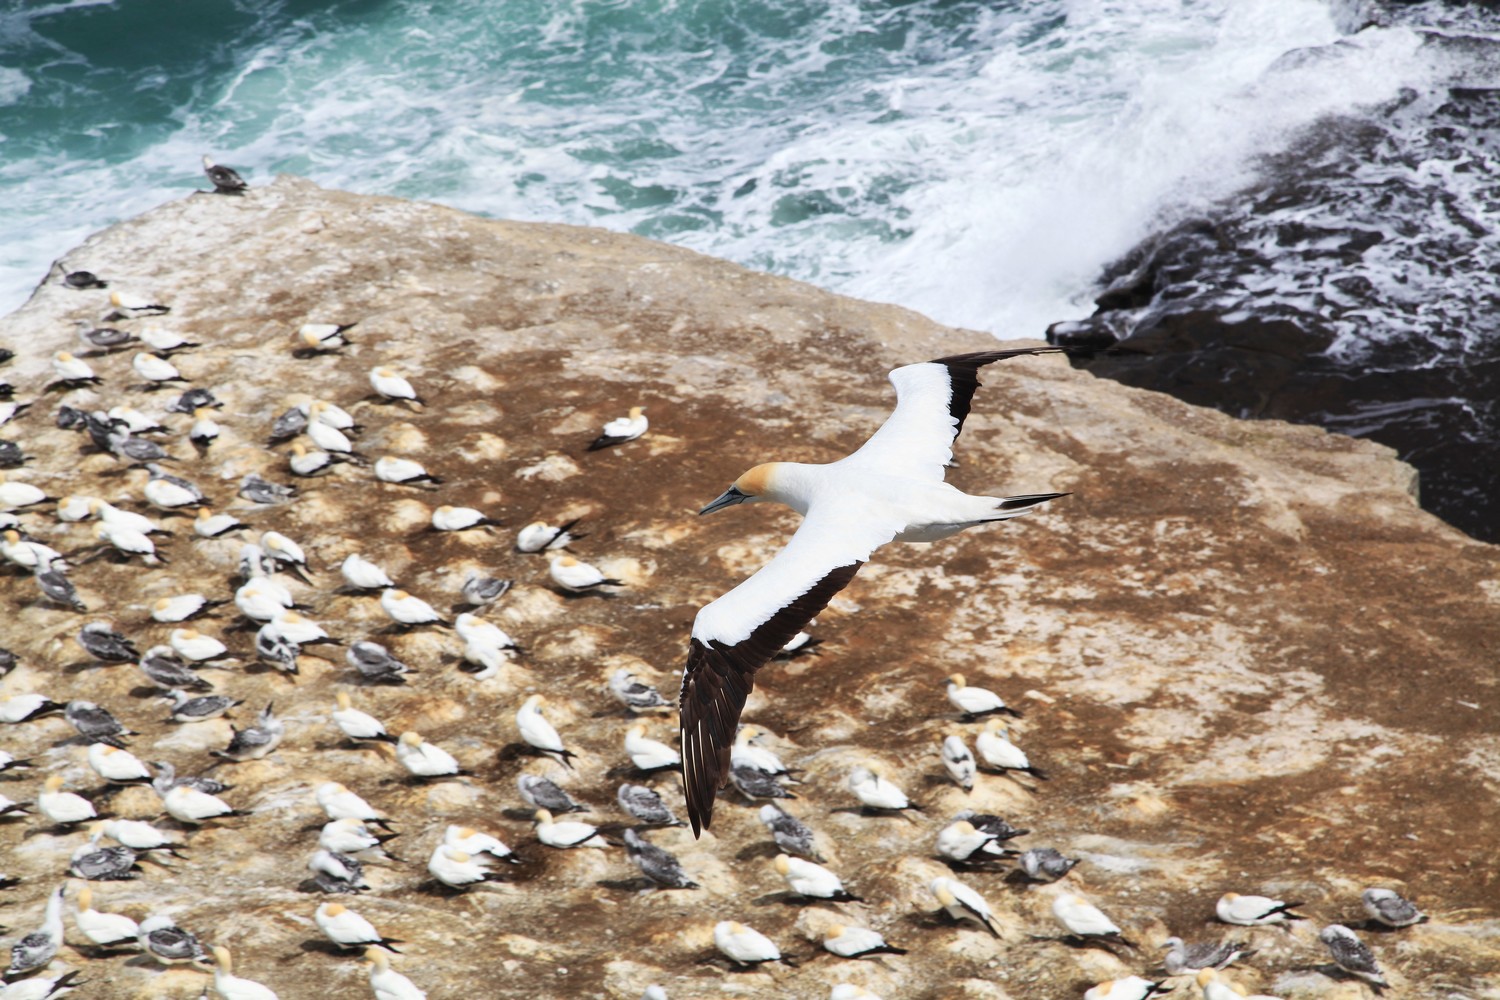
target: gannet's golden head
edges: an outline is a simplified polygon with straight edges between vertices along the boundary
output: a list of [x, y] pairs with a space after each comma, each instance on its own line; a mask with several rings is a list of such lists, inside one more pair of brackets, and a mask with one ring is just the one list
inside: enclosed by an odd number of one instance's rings
[[773, 863], [774, 867], [779, 875], [786, 876], [790, 869], [790, 860], [789, 856], [783, 853], [776, 856]]
[[218, 967], [227, 975], [232, 973], [232, 961], [230, 953], [224, 946], [214, 946], [212, 950], [213, 956]]
[[630, 421], [638, 420], [643, 414], [646, 408], [642, 406], [633, 406], [629, 408], [628, 414]]
[[763, 463], [752, 468], [743, 474], [722, 494], [699, 511], [701, 516], [728, 506], [760, 500], [773, 499], [772, 492], [777, 467], [780, 463]]
[[346, 711], [352, 707], [352, 700], [346, 691], [338, 691], [336, 694], [336, 702], [339, 710]]
[[966, 687], [966, 680], [963, 674], [955, 673], [948, 676], [946, 683], [960, 689]]

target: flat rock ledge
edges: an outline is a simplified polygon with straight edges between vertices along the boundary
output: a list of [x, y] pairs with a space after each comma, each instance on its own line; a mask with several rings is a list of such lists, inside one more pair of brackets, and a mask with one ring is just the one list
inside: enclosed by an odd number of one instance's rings
[[[933, 545], [885, 548], [818, 621], [819, 654], [765, 668], [746, 712], [803, 777], [788, 808], [817, 830], [822, 853], [864, 904], [791, 906], [754, 808], [726, 792], [709, 836], [654, 832], [702, 888], [643, 893], [622, 848], [557, 852], [536, 843], [514, 780], [523, 771], [554, 776], [615, 836], [627, 719], [604, 687], [622, 665], [673, 695], [694, 611], [767, 559], [796, 524], [789, 511], [747, 506], [699, 519], [695, 510], [758, 460], [830, 461], [857, 446], [889, 411], [888, 368], [993, 344], [987, 337], [642, 239], [590, 229], [484, 220], [434, 205], [347, 194], [284, 177], [239, 198], [194, 194], [92, 237], [63, 260], [172, 307], [156, 321], [205, 345], [174, 360], [187, 378], [220, 398], [223, 435], [202, 458], [185, 440], [190, 417], [164, 413], [175, 393], [140, 391], [127, 351], [93, 360], [101, 387], [46, 393], [53, 352], [79, 349], [73, 324], [108, 312], [107, 294], [48, 283], [0, 325], [0, 343], [18, 355], [0, 374], [36, 406], [1, 429], [32, 457], [9, 477], [146, 511], [172, 529], [159, 566], [80, 560], [73, 572], [87, 614], [40, 602], [29, 574], [0, 576], [0, 642], [20, 658], [0, 691], [101, 702], [137, 732], [131, 750], [196, 772], [229, 736], [225, 721], [175, 728], [135, 667], [90, 665], [73, 637], [85, 621], [111, 620], [144, 648], [167, 640], [150, 602], [180, 592], [229, 597], [241, 541], [196, 539], [186, 521], [141, 505], [143, 476], [52, 425], [56, 408], [130, 405], [165, 422], [176, 468], [257, 532], [275, 528], [304, 544], [314, 571], [296, 595], [338, 640], [380, 640], [419, 671], [405, 687], [359, 685], [338, 648], [311, 647], [295, 680], [253, 665], [252, 638], [228, 613], [200, 624], [252, 664], [204, 675], [238, 699], [240, 725], [269, 700], [288, 726], [284, 744], [265, 760], [221, 766], [232, 804], [253, 814], [186, 832], [189, 857], [95, 889], [96, 907], [136, 917], [159, 911], [236, 953], [238, 971], [292, 1000], [369, 997], [363, 966], [326, 948], [311, 916], [321, 897], [301, 889], [323, 819], [311, 789], [340, 779], [396, 819], [399, 862], [368, 867], [373, 892], [346, 902], [404, 945], [394, 964], [435, 997], [636, 997], [654, 981], [672, 997], [821, 998], [847, 980], [887, 997], [1064, 998], [1102, 980], [1158, 968], [1165, 937], [1221, 938], [1213, 903], [1226, 890], [1300, 900], [1313, 919], [1290, 929], [1243, 930], [1258, 953], [1231, 974], [1247, 990], [1292, 998], [1362, 997], [1369, 987], [1331, 974], [1315, 933], [1325, 923], [1363, 924], [1360, 889], [1387, 885], [1418, 901], [1432, 921], [1401, 932], [1363, 932], [1401, 997], [1500, 996], [1500, 878], [1495, 871], [1500, 763], [1500, 558], [1417, 508], [1413, 473], [1383, 447], [1298, 425], [1242, 421], [1072, 370], [1060, 357], [1028, 357], [987, 368], [950, 479], [974, 492], [1071, 492], [1040, 513]], [[933, 853], [937, 830], [962, 808], [997, 813], [1082, 862], [1061, 884], [1026, 889], [1004, 870], [959, 875], [989, 899], [1003, 932], [999, 939], [939, 920], [926, 883], [948, 870]], [[375, 599], [339, 593], [338, 563], [356, 550], [382, 564], [408, 590], [447, 610], [469, 570], [515, 579], [515, 588], [484, 614], [514, 635], [526, 653], [482, 681], [457, 670], [461, 643], [440, 628], [389, 636]], [[357, 463], [305, 481], [296, 503], [260, 508], [235, 497], [246, 473], [289, 483], [284, 446], [264, 446], [276, 414], [317, 397], [354, 412], [361, 452], [415, 457], [446, 482], [431, 492], [381, 483]], [[958, 671], [1025, 711], [1012, 733], [1052, 781], [983, 775], [970, 795], [945, 779], [936, 749], [947, 733], [976, 734], [945, 703], [942, 680]], [[0, 895], [12, 937], [31, 930], [85, 832], [55, 830], [36, 814], [0, 822], [3, 873], [23, 880]], [[70, 889], [67, 941], [52, 969], [81, 968], [80, 998], [197, 998], [208, 977], [128, 955], [94, 958], [73, 925]], [[414, 728], [458, 756], [472, 776], [410, 785], [388, 751], [348, 748], [327, 718], [340, 689], [396, 732]], [[528, 858], [509, 881], [455, 896], [434, 890], [423, 864], [449, 822], [492, 831]], [[68, 724], [57, 717], [0, 728], [0, 746], [37, 766], [0, 775], [4, 795], [32, 802], [48, 772], [87, 793], [98, 785]], [[544, 560], [511, 551], [515, 526], [583, 516], [578, 553], [629, 584], [613, 597], [566, 598], [551, 590]], [[1072, 948], [1056, 939], [1049, 901], [1063, 890], [1086, 895], [1142, 946], [1138, 952]], [[579, 755], [576, 770], [515, 753], [514, 711], [530, 691], [548, 692], [550, 716]], [[712, 963], [711, 926], [727, 918], [753, 925], [803, 962], [740, 972]], [[845, 780], [859, 762], [877, 762], [926, 809], [914, 818], [860, 816]], [[821, 954], [814, 938], [832, 922], [875, 928], [911, 953], [857, 963]], [[32, 536], [68, 554], [94, 544], [91, 522], [62, 525], [47, 505], [19, 513]], [[295, 359], [292, 332], [305, 321], [358, 322], [343, 354]], [[371, 401], [367, 373], [379, 364], [402, 369], [430, 401], [423, 409]], [[584, 451], [601, 424], [632, 405], [646, 405], [651, 433], [619, 449]], [[443, 536], [421, 530], [437, 503], [476, 506], [508, 527]], [[128, 788], [104, 800], [118, 816], [157, 816], [155, 794]], [[676, 714], [645, 719], [649, 735], [672, 741]], [[653, 782], [680, 811], [675, 777]]]

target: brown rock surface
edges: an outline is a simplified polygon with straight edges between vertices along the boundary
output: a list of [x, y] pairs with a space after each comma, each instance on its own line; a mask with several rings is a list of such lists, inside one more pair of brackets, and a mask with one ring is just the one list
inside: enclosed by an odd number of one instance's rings
[[[39, 603], [29, 575], [0, 577], [3, 640], [22, 660], [0, 690], [100, 701], [140, 733], [131, 749], [195, 772], [210, 763], [200, 740], [170, 726], [133, 666], [85, 667], [73, 636], [86, 620], [112, 619], [145, 650], [171, 631], [148, 617], [152, 599], [186, 591], [229, 597], [240, 542], [197, 540], [185, 521], [140, 505], [140, 479], [51, 423], [58, 401], [93, 410], [127, 402], [168, 422], [177, 469], [257, 532], [274, 528], [303, 543], [316, 572], [296, 593], [336, 638], [381, 640], [420, 671], [406, 688], [360, 686], [337, 648], [312, 647], [296, 681], [254, 668], [206, 675], [253, 710], [274, 699], [288, 736], [265, 761], [225, 765], [231, 803], [254, 814], [187, 832], [190, 857], [126, 883], [96, 883], [96, 907], [137, 917], [159, 909], [236, 954], [236, 970], [294, 1000], [369, 996], [361, 966], [325, 950], [311, 916], [322, 897], [298, 890], [323, 817], [311, 789], [340, 779], [398, 820], [400, 864], [366, 869], [375, 891], [345, 902], [405, 945], [395, 964], [434, 997], [631, 997], [659, 981], [671, 996], [825, 997], [832, 982], [856, 981], [887, 997], [1069, 997], [1093, 982], [1153, 968], [1165, 936], [1220, 937], [1212, 903], [1228, 889], [1304, 900], [1313, 924], [1361, 922], [1359, 890], [1385, 884], [1413, 896], [1433, 920], [1409, 931], [1366, 934], [1402, 997], [1486, 996], [1500, 990], [1497, 656], [1500, 652], [1500, 560], [1494, 547], [1474, 542], [1416, 508], [1410, 471], [1375, 444], [1272, 422], [1247, 423], [1072, 371], [1059, 358], [1023, 358], [987, 369], [950, 478], [971, 491], [1074, 491], [1042, 513], [936, 544], [885, 548], [818, 622], [821, 654], [764, 669], [745, 716], [781, 735], [777, 750], [806, 774], [790, 809], [817, 829], [828, 863], [867, 903], [822, 908], [912, 950], [909, 956], [734, 973], [706, 963], [715, 921], [737, 918], [807, 959], [832, 915], [786, 904], [756, 812], [726, 793], [702, 842], [677, 829], [652, 834], [704, 889], [640, 893], [623, 849], [553, 852], [532, 840], [514, 780], [522, 769], [554, 776], [611, 825], [627, 721], [603, 687], [622, 664], [672, 694], [694, 611], [765, 560], [796, 524], [790, 512], [758, 507], [694, 516], [746, 466], [766, 458], [830, 461], [858, 445], [890, 408], [889, 367], [988, 345], [986, 338], [641, 239], [585, 229], [485, 221], [435, 206], [343, 194], [287, 178], [238, 198], [194, 195], [95, 236], [64, 260], [173, 307], [159, 322], [205, 343], [174, 363], [224, 402], [221, 439], [200, 459], [184, 438], [190, 417], [162, 415], [173, 394], [132, 390], [128, 351], [93, 360], [102, 388], [43, 394], [53, 351], [78, 348], [71, 322], [107, 312], [106, 294], [48, 285], [0, 325], [0, 342], [18, 355], [0, 374], [37, 406], [2, 430], [34, 458], [12, 477], [141, 509], [175, 530], [159, 567], [87, 561], [72, 571], [90, 613]], [[937, 830], [961, 808], [997, 812], [1083, 862], [1067, 879], [1146, 947], [1120, 958], [1051, 941], [1050, 888], [1022, 890], [999, 873], [961, 874], [997, 910], [1001, 939], [938, 921], [925, 883], [948, 870], [932, 855]], [[355, 463], [300, 485], [301, 501], [259, 509], [234, 497], [243, 474], [294, 481], [263, 441], [289, 398], [340, 403], [364, 425], [357, 448], [416, 457], [447, 482], [430, 492], [380, 483]], [[389, 636], [375, 598], [337, 594], [339, 562], [357, 550], [445, 612], [471, 568], [517, 581], [486, 615], [514, 635], [528, 654], [486, 681], [456, 671], [462, 644], [441, 629]], [[1037, 787], [986, 774], [968, 797], [941, 776], [941, 737], [980, 729], [953, 716], [940, 682], [957, 670], [1026, 710], [1015, 737], [1054, 779]], [[37, 817], [0, 822], [2, 870], [25, 881], [0, 895], [12, 933], [30, 931], [83, 833], [55, 832]], [[409, 785], [387, 750], [347, 749], [326, 717], [340, 687], [396, 732], [416, 727], [475, 773], [431, 786]], [[1359, 996], [1364, 989], [1308, 970], [1327, 961], [1312, 927], [1245, 933], [1261, 951], [1232, 977], [1253, 990], [1294, 997]], [[563, 598], [549, 590], [544, 559], [512, 553], [511, 527], [580, 515], [589, 533], [575, 551], [631, 584], [616, 597]], [[509, 882], [453, 896], [432, 890], [423, 863], [450, 821], [493, 831], [529, 858]], [[57, 964], [85, 970], [79, 998], [196, 997], [208, 977], [124, 957], [88, 959], [72, 925]], [[0, 778], [0, 793], [30, 801], [50, 771], [76, 791], [97, 785], [62, 718], [0, 727], [0, 745], [39, 767]], [[534, 689], [553, 695], [551, 717], [579, 755], [577, 772], [515, 754], [514, 709]], [[916, 820], [852, 814], [847, 772], [874, 759], [927, 808]], [[305, 321], [359, 322], [343, 355], [294, 360], [291, 332]], [[436, 535], [421, 528], [438, 503], [475, 506], [509, 525], [497, 534]], [[370, 402], [366, 372], [381, 363], [402, 369], [431, 403], [422, 409]], [[648, 407], [650, 435], [622, 448], [585, 453], [596, 428], [634, 403]], [[30, 533], [66, 553], [92, 545], [92, 523], [59, 525], [47, 505], [20, 513]], [[248, 654], [253, 640], [224, 614], [199, 625]], [[138, 789], [113, 797], [122, 813], [152, 815], [156, 796]], [[653, 782], [680, 812], [675, 778]]]

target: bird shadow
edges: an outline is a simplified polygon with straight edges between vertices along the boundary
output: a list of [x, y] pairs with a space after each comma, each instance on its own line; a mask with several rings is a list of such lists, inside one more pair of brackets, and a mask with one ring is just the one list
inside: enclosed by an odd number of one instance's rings
[[304, 940], [298, 947], [305, 953], [315, 953], [327, 955], [334, 957], [347, 957], [357, 949], [347, 949], [327, 940]]
[[738, 851], [735, 859], [742, 862], [763, 859], [771, 859], [781, 852], [780, 848], [772, 842], [758, 841]]

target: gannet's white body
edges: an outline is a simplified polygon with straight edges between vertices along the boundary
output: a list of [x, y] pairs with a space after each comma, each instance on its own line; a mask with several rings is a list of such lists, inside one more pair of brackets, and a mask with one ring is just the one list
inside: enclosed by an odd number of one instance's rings
[[1008, 497], [968, 495], [944, 481], [953, 443], [967, 415], [981, 366], [1022, 354], [1047, 353], [1056, 349], [1036, 348], [961, 355], [897, 368], [889, 374], [899, 399], [895, 411], [861, 448], [841, 460], [823, 465], [777, 462], [755, 466], [699, 512], [704, 514], [743, 502], [781, 502], [803, 515], [803, 522], [786, 546], [761, 570], [700, 610], [694, 622], [682, 689], [682, 759], [688, 809], [695, 835], [711, 821], [715, 792], [727, 781], [734, 727], [753, 684], [753, 673], [817, 615], [879, 547], [893, 541], [932, 543], [978, 524], [1012, 518], [1063, 494], [1053, 493]]

